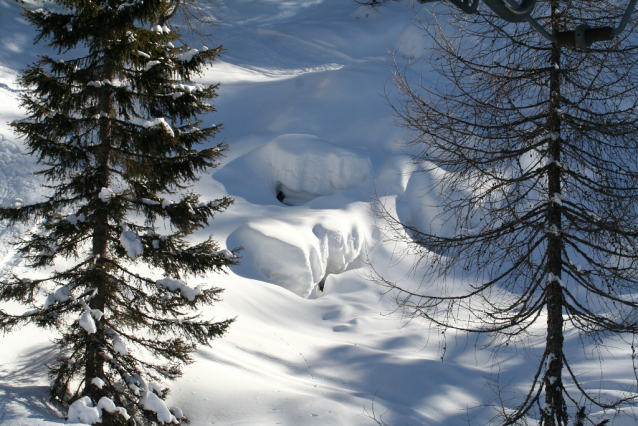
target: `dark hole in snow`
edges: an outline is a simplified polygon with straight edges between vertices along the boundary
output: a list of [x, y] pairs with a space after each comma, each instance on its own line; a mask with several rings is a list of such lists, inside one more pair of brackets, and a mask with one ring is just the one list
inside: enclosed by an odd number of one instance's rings
[[329, 274], [326, 273], [319, 283], [318, 282], [318, 287], [321, 292], [323, 292], [325, 286], [326, 280]]
[[312, 200], [321, 196], [322, 195], [317, 194], [313, 194], [308, 192], [302, 191], [296, 191], [291, 189], [287, 187], [282, 183], [278, 182], [275, 187], [275, 192], [277, 200], [286, 205], [291, 206], [299, 206], [304, 204]]

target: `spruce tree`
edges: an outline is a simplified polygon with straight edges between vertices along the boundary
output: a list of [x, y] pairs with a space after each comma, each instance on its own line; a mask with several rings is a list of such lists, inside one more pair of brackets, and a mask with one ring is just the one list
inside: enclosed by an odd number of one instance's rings
[[[159, 384], [180, 376], [182, 366], [193, 361], [192, 354], [198, 345], [207, 345], [225, 332], [232, 320], [214, 322], [199, 317], [198, 308], [217, 300], [221, 290], [212, 286], [197, 287], [185, 281], [236, 263], [236, 253], [220, 249], [213, 239], [190, 245], [186, 238], [233, 202], [228, 197], [202, 203], [199, 196], [188, 189], [202, 171], [215, 166], [226, 145], [200, 146], [220, 130], [217, 125], [203, 126], [198, 116], [215, 111], [207, 101], [215, 97], [217, 87], [192, 83], [192, 79], [217, 57], [221, 49], [192, 49], [180, 42], [179, 32], [172, 30], [165, 18], [173, 13], [173, 4], [162, 0], [58, 0], [47, 9], [23, 12], [38, 34], [35, 42], [46, 41], [57, 57], [45, 56], [24, 71], [20, 83], [27, 89], [21, 100], [28, 118], [12, 123], [14, 130], [25, 139], [30, 154], [36, 156], [41, 167], [37, 173], [48, 181], [48, 192], [43, 202], [0, 209], [0, 218], [9, 222], [34, 222], [37, 227], [16, 246], [28, 267], [50, 271], [44, 278], [30, 279], [15, 276], [0, 283], [0, 302], [17, 301], [32, 308], [21, 316], [0, 309], [0, 330], [7, 332], [27, 323], [57, 329], [61, 336], [55, 341], [61, 351], [56, 363], [48, 367], [52, 379], [51, 398], [69, 406], [69, 419], [86, 423], [146, 425], [187, 422], [180, 410], [163, 403], [168, 391]], [[65, 259], [66, 270], [53, 270], [55, 260]]]

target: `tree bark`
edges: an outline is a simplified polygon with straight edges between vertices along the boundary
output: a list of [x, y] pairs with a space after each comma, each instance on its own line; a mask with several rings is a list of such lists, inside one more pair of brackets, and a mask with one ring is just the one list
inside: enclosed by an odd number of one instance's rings
[[[555, 42], [552, 46], [550, 61], [550, 111], [547, 123], [548, 139], [548, 156], [547, 183], [549, 199], [547, 217], [548, 234], [547, 255], [547, 287], [545, 296], [547, 309], [546, 366], [544, 379], [545, 393], [545, 406], [541, 414], [541, 425], [556, 426], [565, 425], [568, 419], [563, 394], [562, 376], [563, 358], [563, 296], [561, 276], [562, 268], [562, 206], [560, 201], [562, 174], [560, 162], [561, 158], [561, 119], [560, 115], [561, 63], [561, 47]], [[555, 34], [560, 31], [557, 14], [558, 2], [552, 1], [552, 25]]]
[[[95, 281], [92, 286], [96, 288], [96, 292], [89, 302], [89, 307], [104, 312], [108, 290], [108, 281], [106, 268], [108, 268], [108, 254], [107, 250], [109, 229], [108, 218], [108, 210], [103, 204], [101, 200], [96, 200], [96, 205], [101, 206], [96, 213], [93, 225], [94, 229], [92, 240], [92, 254], [96, 258]], [[104, 85], [100, 101], [101, 113], [99, 128], [99, 136], [100, 144], [96, 155], [97, 167], [96, 198], [103, 187], [108, 189], [110, 175], [109, 171], [111, 152], [112, 133], [111, 118], [113, 110], [113, 99], [111, 85]], [[85, 379], [85, 394], [91, 396], [95, 403], [104, 395], [99, 388], [91, 384], [91, 380], [96, 377], [104, 379], [104, 360], [100, 353], [100, 342], [104, 341], [104, 331], [103, 327], [99, 327], [94, 335], [89, 336], [89, 341], [87, 345]], [[104, 79], [113, 80], [113, 72], [109, 70], [104, 73]]]

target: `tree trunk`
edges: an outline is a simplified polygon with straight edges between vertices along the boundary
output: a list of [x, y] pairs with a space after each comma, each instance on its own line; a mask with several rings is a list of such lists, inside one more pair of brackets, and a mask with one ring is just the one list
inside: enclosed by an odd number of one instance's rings
[[[548, 234], [547, 257], [547, 289], [545, 294], [547, 311], [546, 360], [546, 366], [544, 379], [545, 393], [545, 406], [541, 414], [541, 424], [548, 426], [558, 426], [567, 424], [566, 406], [563, 395], [562, 375], [563, 359], [563, 297], [561, 277], [562, 267], [562, 206], [560, 201], [562, 173], [560, 164], [561, 156], [561, 119], [559, 114], [560, 108], [561, 70], [561, 49], [555, 42], [552, 46], [550, 64], [550, 111], [546, 129], [549, 133], [548, 144], [548, 161], [547, 180], [549, 200], [548, 205], [547, 230]], [[552, 1], [552, 25], [555, 34], [560, 30], [557, 14], [558, 2]]]
[[[101, 206], [95, 214], [94, 229], [92, 243], [92, 253], [96, 260], [95, 276], [97, 280], [91, 285], [98, 290], [89, 302], [90, 308], [99, 310], [104, 313], [106, 296], [109, 290], [107, 274], [108, 260], [108, 254], [107, 250], [109, 229], [108, 224], [108, 210], [101, 201], [96, 201], [96, 205]], [[97, 190], [99, 191], [103, 188], [108, 188], [110, 175], [109, 170], [112, 132], [111, 119], [113, 108], [112, 90], [110, 85], [105, 85], [100, 99], [101, 113], [99, 129], [100, 143], [96, 157], [98, 166], [97, 177]], [[100, 353], [100, 348], [104, 339], [104, 329], [99, 326], [97, 332], [89, 337], [86, 356], [85, 387], [84, 394], [90, 396], [95, 403], [103, 396], [103, 392], [91, 383], [92, 379], [98, 377], [104, 380], [104, 360]], [[113, 73], [108, 71], [103, 74], [108, 81], [113, 81]]]

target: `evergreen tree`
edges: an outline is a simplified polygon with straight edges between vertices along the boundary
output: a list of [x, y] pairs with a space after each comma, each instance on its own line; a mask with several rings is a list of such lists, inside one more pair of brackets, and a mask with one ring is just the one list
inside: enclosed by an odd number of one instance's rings
[[[571, 419], [583, 423], [583, 404], [596, 409], [617, 409], [635, 404], [638, 393], [616, 389], [616, 398], [580, 381], [564, 343], [566, 332], [577, 333], [584, 345], [595, 347], [611, 339], [632, 341], [638, 334], [638, 110], [638, 60], [634, 17], [621, 37], [582, 49], [561, 39], [550, 43], [526, 23], [508, 24], [484, 11], [472, 16], [453, 11], [434, 16], [435, 23], [421, 23], [426, 37], [433, 41], [428, 60], [441, 79], [432, 84], [411, 80], [407, 71], [397, 70], [395, 82], [403, 98], [395, 106], [399, 122], [415, 137], [407, 142], [419, 173], [429, 174], [431, 184], [421, 192], [437, 200], [432, 222], [403, 220], [387, 209], [381, 212], [392, 226], [394, 238], [407, 243], [416, 258], [415, 270], [423, 267], [424, 286], [415, 290], [381, 279], [382, 283], [398, 291], [397, 301], [413, 316], [424, 318], [444, 331], [449, 329], [486, 335], [485, 343], [500, 346], [518, 344], [543, 329], [546, 344], [532, 377], [532, 384], [517, 409], [502, 409], [502, 425], [525, 424], [527, 416], [534, 414], [542, 426], [565, 426]], [[572, 30], [578, 25], [617, 26], [627, 5], [605, 0], [578, 2], [552, 0], [538, 3], [534, 16], [555, 36]], [[446, 223], [448, 231], [444, 233], [434, 224]], [[629, 349], [627, 344], [628, 362], [634, 361]]]
[[[184, 280], [212, 272], [224, 272], [224, 267], [236, 263], [236, 253], [220, 249], [212, 238], [191, 246], [186, 238], [233, 202], [229, 197], [201, 203], [198, 194], [186, 190], [198, 173], [215, 166], [226, 145], [196, 149], [219, 131], [218, 125], [203, 127], [197, 116], [215, 111], [207, 101], [215, 97], [217, 87], [192, 83], [192, 77], [215, 59], [221, 49], [199, 51], [179, 44], [179, 33], [171, 30], [165, 18], [173, 13], [173, 4], [162, 0], [58, 0], [47, 9], [25, 10], [25, 16], [38, 32], [36, 42], [46, 40], [58, 57], [44, 56], [24, 72], [20, 81], [27, 91], [21, 100], [29, 118], [11, 123], [42, 167], [37, 173], [47, 179], [49, 192], [43, 202], [0, 209], [0, 218], [12, 223], [34, 221], [38, 227], [17, 245], [29, 268], [50, 268], [58, 258], [73, 263], [67, 269], [53, 271], [46, 278], [30, 280], [16, 276], [0, 283], [0, 301], [16, 301], [34, 308], [20, 316], [0, 310], [0, 328], [4, 333], [26, 323], [57, 329], [61, 336], [55, 341], [62, 352], [49, 373], [52, 379], [51, 398], [70, 405], [69, 419], [86, 423], [151, 425], [187, 421], [178, 408], [168, 408], [163, 400], [168, 392], [158, 384], [180, 376], [182, 366], [193, 361], [192, 354], [198, 345], [206, 345], [225, 332], [232, 320], [214, 322], [200, 318], [197, 309], [218, 299], [220, 288], [191, 286]], [[49, 294], [42, 304], [41, 291]], [[144, 276], [139, 265], [148, 265]], [[161, 274], [161, 279], [149, 278]]]

